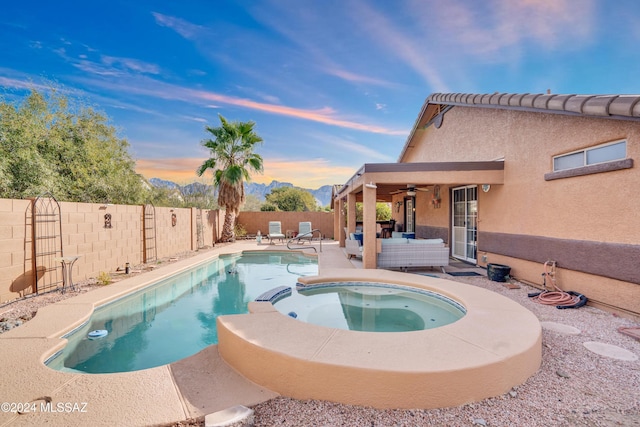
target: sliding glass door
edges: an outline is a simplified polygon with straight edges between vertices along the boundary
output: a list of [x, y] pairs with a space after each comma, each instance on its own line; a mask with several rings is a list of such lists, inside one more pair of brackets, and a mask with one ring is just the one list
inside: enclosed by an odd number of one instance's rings
[[452, 216], [452, 255], [459, 259], [475, 263], [477, 259], [477, 186], [467, 186], [463, 187], [454, 188], [452, 196], [453, 203]]

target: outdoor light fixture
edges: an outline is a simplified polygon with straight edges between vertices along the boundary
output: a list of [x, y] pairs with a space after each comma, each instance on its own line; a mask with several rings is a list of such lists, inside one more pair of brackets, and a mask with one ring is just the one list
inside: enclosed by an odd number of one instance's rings
[[412, 197], [416, 196], [416, 191], [412, 190], [410, 190], [406, 192], [407, 196]]
[[366, 184], [365, 183], [365, 187], [375, 189], [377, 189], [377, 185], [375, 183], [371, 182]]
[[403, 204], [403, 202], [402, 201], [398, 201], [397, 200], [396, 205], [397, 212], [399, 212], [400, 208]]

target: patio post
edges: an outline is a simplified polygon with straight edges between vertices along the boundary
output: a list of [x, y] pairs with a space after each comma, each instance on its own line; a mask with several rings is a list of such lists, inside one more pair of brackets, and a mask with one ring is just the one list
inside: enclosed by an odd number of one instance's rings
[[376, 189], [365, 186], [363, 188], [363, 233], [364, 237], [363, 246], [363, 268], [370, 269], [375, 269], [377, 266], [377, 259], [376, 212]]
[[345, 212], [344, 208], [345, 200], [342, 198], [338, 198], [334, 204], [334, 236], [337, 236], [337, 240], [339, 241], [339, 247], [345, 247], [345, 242], [346, 236], [344, 231], [345, 221]]
[[355, 232], [356, 226], [356, 197], [355, 193], [349, 193], [347, 201], [347, 228], [349, 233]]

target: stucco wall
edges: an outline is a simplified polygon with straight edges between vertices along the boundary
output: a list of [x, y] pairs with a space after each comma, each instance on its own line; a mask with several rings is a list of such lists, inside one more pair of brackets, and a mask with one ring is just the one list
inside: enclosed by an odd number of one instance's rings
[[313, 229], [319, 229], [324, 237], [333, 239], [334, 226], [333, 221], [333, 212], [240, 212], [236, 222], [240, 224], [244, 227], [248, 234], [256, 234], [259, 229], [262, 235], [268, 234], [270, 221], [280, 221], [282, 232], [286, 233], [287, 230], [298, 231], [299, 223], [310, 221]]
[[640, 199], [635, 195], [640, 177], [637, 167], [630, 169], [545, 182], [544, 175], [552, 170], [552, 156], [620, 139], [627, 139], [628, 158], [640, 161], [640, 123], [636, 122], [490, 109], [456, 107], [446, 113], [441, 129], [431, 127], [421, 133], [415, 148], [408, 150], [403, 162], [425, 161], [429, 162], [450, 161], [486, 161], [505, 157], [504, 186], [494, 185], [488, 193], [479, 192], [479, 207], [482, 230], [553, 236], [560, 238], [636, 244], [640, 241], [640, 227], [629, 227], [635, 212], [640, 210]]
[[[504, 185], [492, 185], [489, 192], [478, 191], [478, 263], [483, 265], [489, 262], [510, 264], [513, 276], [541, 285], [542, 264], [546, 259], [563, 260], [558, 266], [558, 283], [563, 289], [581, 291], [596, 303], [634, 313], [640, 313], [640, 272], [637, 259], [640, 248], [640, 229], [635, 218], [640, 210], [640, 198], [636, 196], [640, 175], [637, 164], [640, 159], [640, 123], [636, 122], [484, 108], [455, 107], [445, 114], [442, 126], [438, 129], [433, 126], [416, 132], [411, 148], [407, 150], [401, 162], [486, 161], [504, 158]], [[553, 156], [621, 139], [627, 140], [627, 158], [637, 162], [632, 168], [547, 181], [544, 176], [553, 170]], [[417, 226], [444, 226], [450, 229], [451, 217], [450, 188], [441, 186], [442, 206], [437, 210], [420, 200], [428, 198], [418, 193], [416, 201]], [[509, 245], [502, 244], [506, 235]]]

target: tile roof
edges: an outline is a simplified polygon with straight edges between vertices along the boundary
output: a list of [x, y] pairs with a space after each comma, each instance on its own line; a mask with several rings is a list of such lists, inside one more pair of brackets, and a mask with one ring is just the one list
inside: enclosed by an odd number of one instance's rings
[[640, 95], [593, 95], [527, 94], [497, 93], [490, 94], [437, 93], [429, 95], [425, 104], [433, 104], [493, 108], [519, 110], [610, 118], [640, 120]]
[[640, 121], [640, 95], [586, 95], [564, 94], [521, 94], [496, 92], [492, 94], [442, 93], [432, 93], [426, 100], [398, 158], [398, 162], [401, 162], [414, 137], [417, 130], [422, 129], [432, 123], [438, 128], [441, 123], [442, 113], [455, 106], [489, 108], [513, 110], [553, 114], [559, 114], [588, 117]]

